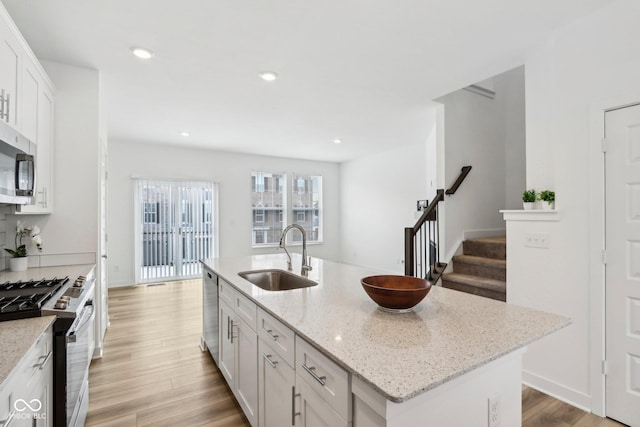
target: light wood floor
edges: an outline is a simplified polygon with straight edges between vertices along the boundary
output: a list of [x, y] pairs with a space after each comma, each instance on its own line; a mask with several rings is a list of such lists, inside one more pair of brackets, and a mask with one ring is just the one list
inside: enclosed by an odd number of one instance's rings
[[[86, 426], [181, 426], [246, 427], [250, 426], [208, 353], [200, 350], [202, 303], [200, 279], [191, 281], [169, 282], [165, 285], [117, 288], [109, 290], [109, 310], [111, 324], [105, 339], [103, 359], [92, 361], [90, 371], [90, 404]], [[523, 427], [613, 427], [621, 424], [589, 414], [528, 387], [523, 387], [522, 397]]]

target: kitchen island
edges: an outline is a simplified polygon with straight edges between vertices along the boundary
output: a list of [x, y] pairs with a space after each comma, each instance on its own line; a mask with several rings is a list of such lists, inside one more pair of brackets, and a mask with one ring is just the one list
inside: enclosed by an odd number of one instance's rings
[[[398, 426], [425, 425], [425, 420], [441, 425], [469, 425], [488, 426], [490, 415], [497, 416], [500, 425], [521, 425], [521, 357], [528, 344], [570, 324], [567, 318], [433, 286], [425, 299], [410, 313], [398, 314], [381, 311], [362, 289], [360, 278], [380, 273], [373, 270], [313, 258], [308, 278], [319, 284], [313, 287], [284, 291], [265, 291], [238, 276], [239, 272], [274, 268], [286, 270], [286, 254], [276, 254], [234, 258], [205, 260], [203, 265], [216, 274], [221, 285], [230, 286], [243, 298], [247, 297], [257, 308], [292, 330], [298, 343], [309, 345], [345, 371], [348, 377], [346, 422], [359, 426], [377, 425]], [[294, 255], [293, 263], [294, 273], [300, 273], [301, 258]], [[293, 414], [296, 419], [296, 400], [294, 395]], [[296, 345], [295, 354], [296, 360], [300, 352]], [[296, 376], [301, 371], [296, 361]], [[224, 329], [219, 340], [224, 340]], [[494, 413], [489, 410], [491, 401]]]

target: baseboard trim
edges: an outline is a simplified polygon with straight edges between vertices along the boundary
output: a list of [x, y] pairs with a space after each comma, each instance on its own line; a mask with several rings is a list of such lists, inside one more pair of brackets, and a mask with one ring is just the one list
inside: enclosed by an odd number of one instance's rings
[[133, 286], [133, 281], [114, 281], [116, 282], [110, 281], [108, 284], [108, 288], [115, 288], [122, 287]]
[[591, 408], [592, 398], [588, 395], [574, 389], [565, 386], [538, 375], [532, 373], [523, 369], [522, 376], [522, 382], [526, 385], [564, 402], [576, 407], [587, 412], [592, 412]]

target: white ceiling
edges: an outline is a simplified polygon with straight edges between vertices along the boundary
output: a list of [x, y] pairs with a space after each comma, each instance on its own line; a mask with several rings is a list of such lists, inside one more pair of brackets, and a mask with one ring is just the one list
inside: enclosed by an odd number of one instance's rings
[[[319, 160], [340, 161], [399, 145], [424, 142], [429, 130], [425, 118], [431, 99], [522, 64], [526, 51], [550, 31], [591, 12], [613, 0], [425, 0], [325, 0], [321, 1], [267, 0], [1, 0], [39, 58], [98, 69], [102, 73], [108, 104], [109, 138], [206, 147], [223, 150]], [[130, 55], [131, 46], [143, 46], [155, 52], [154, 59], [144, 62]], [[259, 71], [274, 70], [281, 77], [271, 84], [260, 80]], [[337, 137], [345, 141], [338, 146], [331, 142]], [[179, 135], [181, 131], [192, 132], [188, 139]]]

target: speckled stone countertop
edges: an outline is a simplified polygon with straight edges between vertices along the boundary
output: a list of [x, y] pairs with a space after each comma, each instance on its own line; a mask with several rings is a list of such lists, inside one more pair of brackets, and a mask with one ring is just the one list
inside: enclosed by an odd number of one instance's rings
[[44, 316], [24, 319], [0, 322], [0, 387], [9, 376], [11, 372], [34, 344], [38, 338], [55, 320], [56, 316]]
[[[369, 275], [384, 274], [373, 270], [312, 258], [313, 270], [309, 272], [309, 279], [318, 282], [318, 286], [288, 291], [265, 291], [238, 276], [237, 272], [269, 268], [286, 269], [286, 254], [275, 254], [205, 260], [204, 264], [257, 303], [261, 307], [277, 317], [341, 366], [366, 382], [388, 399], [395, 402], [402, 402], [475, 369], [570, 324], [568, 318], [459, 292], [435, 286], [412, 313], [396, 314], [381, 311], [362, 289], [360, 279]], [[293, 273], [300, 273], [301, 256], [293, 253]]]

